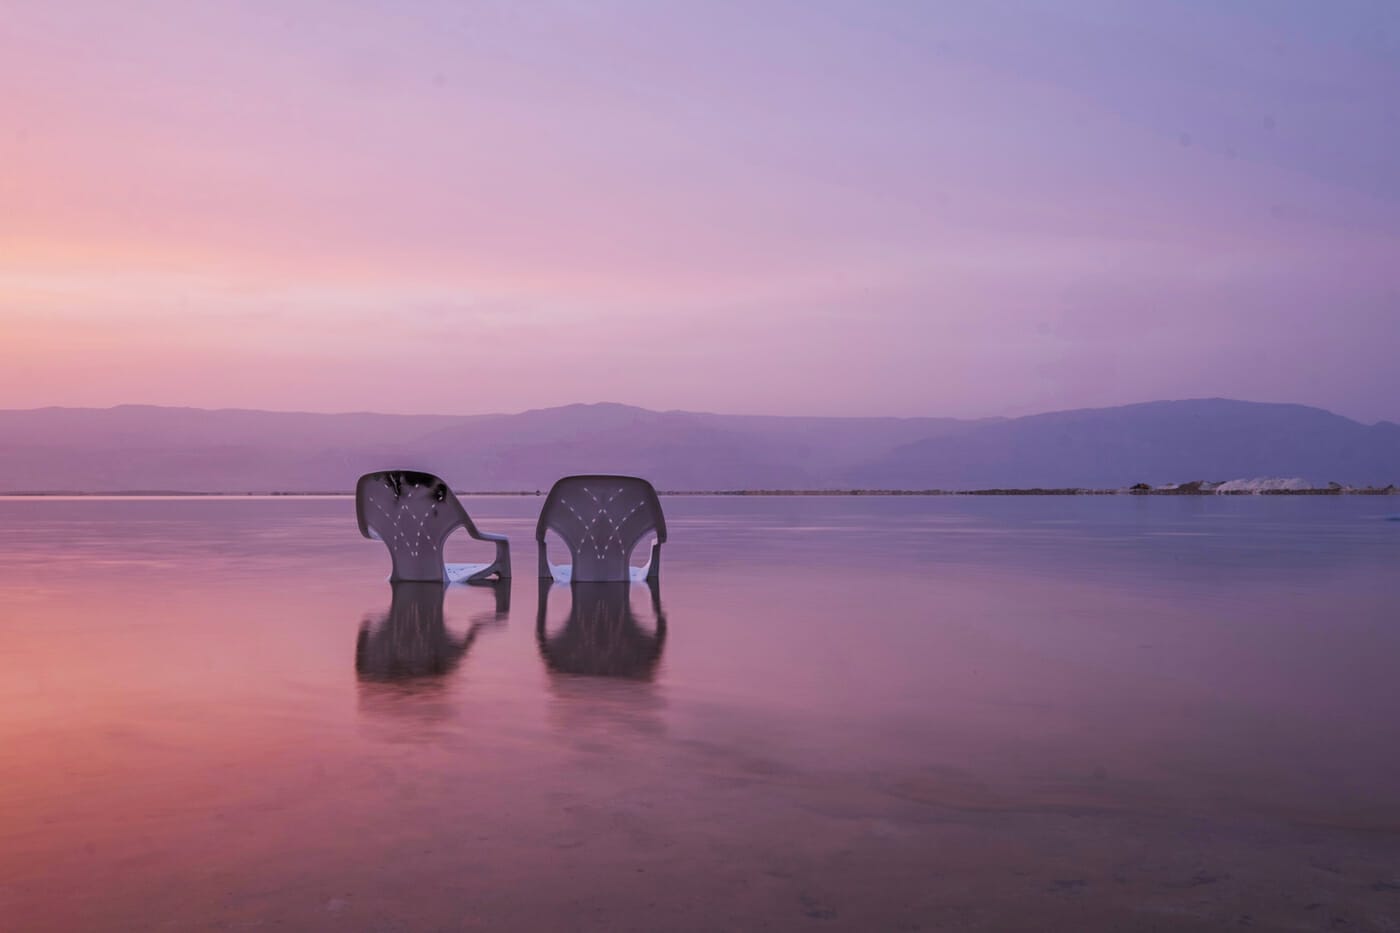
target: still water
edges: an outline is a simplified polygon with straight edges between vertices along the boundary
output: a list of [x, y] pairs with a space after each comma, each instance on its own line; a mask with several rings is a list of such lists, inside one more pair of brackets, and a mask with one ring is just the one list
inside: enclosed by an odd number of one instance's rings
[[[390, 588], [383, 545], [359, 538], [350, 499], [0, 500], [0, 929], [23, 930], [826, 930], [1123, 930], [1292, 929], [1400, 930], [1400, 523], [1394, 498], [669, 498], [661, 585], [586, 591], [538, 586], [532, 537], [537, 498], [466, 499], [479, 526], [511, 535], [516, 576], [510, 587]], [[450, 559], [490, 559], [454, 537]]]

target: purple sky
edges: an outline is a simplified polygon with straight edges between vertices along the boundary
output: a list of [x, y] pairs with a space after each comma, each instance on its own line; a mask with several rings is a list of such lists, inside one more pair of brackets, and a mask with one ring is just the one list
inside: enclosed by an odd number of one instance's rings
[[1178, 2], [557, 2], [10, 2], [0, 21], [0, 408], [133, 402], [322, 410], [493, 412], [604, 398], [654, 407], [766, 413], [988, 415], [1205, 395], [1314, 403], [1366, 421], [1400, 416], [1400, 3]]

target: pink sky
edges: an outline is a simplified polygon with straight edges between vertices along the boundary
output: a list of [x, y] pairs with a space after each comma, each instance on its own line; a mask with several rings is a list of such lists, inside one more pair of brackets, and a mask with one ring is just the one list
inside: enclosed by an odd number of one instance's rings
[[1361, 419], [1400, 418], [1400, 64], [1400, 15], [1391, 4], [1186, 3], [1131, 10], [1118, 3], [726, 3], [50, 3], [18, 0], [0, 21], [0, 408], [133, 402], [288, 409], [478, 412], [607, 399], [655, 407], [774, 413], [984, 415], [1210, 395], [1319, 404]]

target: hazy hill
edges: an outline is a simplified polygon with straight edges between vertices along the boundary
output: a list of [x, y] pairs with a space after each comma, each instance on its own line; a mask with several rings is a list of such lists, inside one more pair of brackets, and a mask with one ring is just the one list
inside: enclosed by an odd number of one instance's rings
[[569, 472], [634, 472], [648, 475], [665, 488], [810, 487], [835, 485], [853, 467], [912, 441], [968, 429], [980, 423], [939, 418], [782, 418], [653, 411], [615, 404], [594, 404], [529, 411], [513, 415], [441, 416], [294, 413], [125, 406], [108, 409], [43, 409], [0, 412], [0, 491], [281, 491], [348, 490], [359, 473], [391, 466], [429, 469], [446, 475], [458, 488], [515, 490], [543, 488]]
[[613, 404], [597, 404], [531, 411], [490, 423], [473, 422], [445, 428], [423, 438], [417, 449], [426, 462], [460, 464], [464, 475], [478, 477], [469, 484], [497, 488], [547, 488], [554, 479], [571, 472], [631, 472], [652, 477], [659, 486], [672, 489], [807, 488], [837, 485], [849, 470], [915, 440], [960, 433], [978, 424], [954, 419], [814, 418], [755, 417], [655, 411]]
[[1136, 482], [1159, 483], [1273, 476], [1303, 477], [1319, 485], [1332, 481], [1354, 484], [1384, 484], [1400, 481], [1400, 426], [1387, 422], [1368, 426], [1320, 409], [1297, 405], [1253, 403], [1221, 399], [1148, 402], [1114, 408], [1075, 410], [1031, 416], [983, 426], [954, 438], [930, 438], [904, 445], [852, 472], [853, 483], [883, 487], [931, 486], [943, 488], [1057, 486], [1119, 487]]
[[740, 488], [982, 488], [996, 486], [1123, 486], [1133, 483], [1288, 475], [1358, 484], [1400, 482], [1400, 427], [1389, 423], [1367, 426], [1313, 407], [1210, 400], [1167, 402], [979, 421], [943, 419], [768, 417], [656, 411], [614, 404], [576, 405], [506, 415], [450, 416], [292, 413], [124, 406], [110, 409], [43, 409], [0, 412], [0, 491], [285, 491], [348, 490], [360, 473], [393, 465], [438, 471], [461, 489], [510, 490], [546, 488], [556, 477], [573, 472], [632, 472], [648, 476], [661, 488], [706, 490]]

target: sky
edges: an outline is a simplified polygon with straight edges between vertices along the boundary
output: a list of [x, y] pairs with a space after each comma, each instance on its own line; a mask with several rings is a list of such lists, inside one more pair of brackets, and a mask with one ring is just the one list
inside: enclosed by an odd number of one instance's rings
[[606, 400], [657, 408], [783, 414], [989, 416], [1207, 395], [1316, 404], [1365, 421], [1400, 417], [1400, 2], [1336, 0], [941, 2], [770, 0], [509, 2], [348, 0], [63, 2], [0, 0], [0, 408], [135, 403], [304, 410], [474, 413]]

